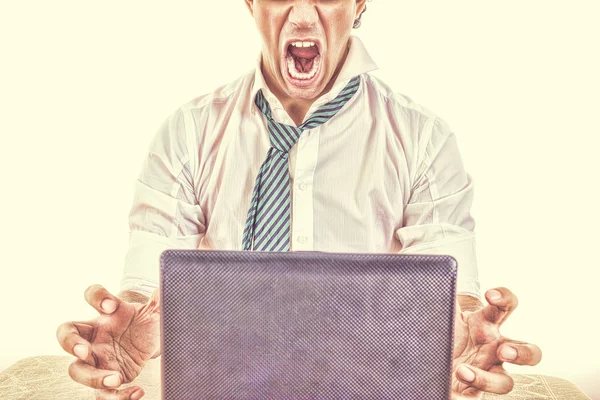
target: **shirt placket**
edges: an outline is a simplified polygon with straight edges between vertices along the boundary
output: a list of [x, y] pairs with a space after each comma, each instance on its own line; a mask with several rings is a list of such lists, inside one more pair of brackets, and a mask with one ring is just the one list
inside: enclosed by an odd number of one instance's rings
[[314, 248], [314, 195], [313, 188], [315, 167], [317, 163], [318, 149], [319, 142], [318, 137], [318, 128], [304, 131], [295, 147], [295, 163], [291, 163], [293, 168], [292, 177], [292, 225], [291, 248], [294, 251], [312, 251]]

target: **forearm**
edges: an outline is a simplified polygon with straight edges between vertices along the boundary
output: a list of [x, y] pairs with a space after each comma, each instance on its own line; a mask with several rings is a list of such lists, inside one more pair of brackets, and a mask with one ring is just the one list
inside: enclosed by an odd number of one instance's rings
[[472, 311], [470, 312], [476, 311], [482, 308], [483, 306], [482, 302], [477, 298], [472, 296], [464, 295], [457, 295], [457, 301], [461, 311]]
[[146, 304], [148, 301], [150, 299], [146, 296], [142, 294], [132, 291], [123, 291], [118, 294], [119, 298], [124, 301], [131, 303], [137, 303]]

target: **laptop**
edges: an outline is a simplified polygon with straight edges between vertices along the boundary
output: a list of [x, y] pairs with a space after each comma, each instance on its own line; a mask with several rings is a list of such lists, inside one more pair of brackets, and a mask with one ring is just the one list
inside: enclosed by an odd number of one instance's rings
[[347, 254], [312, 252], [279, 252], [168, 250], [161, 254], [162, 350], [162, 390], [164, 400], [233, 399], [396, 399], [448, 399], [451, 379], [455, 294], [457, 263], [452, 257], [435, 255]]

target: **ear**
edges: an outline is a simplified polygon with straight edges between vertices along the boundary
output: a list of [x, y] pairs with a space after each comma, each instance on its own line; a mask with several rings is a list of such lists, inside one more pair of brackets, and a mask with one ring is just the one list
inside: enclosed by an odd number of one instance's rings
[[253, 16], [253, 9], [254, 1], [252, 0], [244, 0], [245, 3], [251, 15]]
[[366, 6], [366, 1], [368, 0], [356, 0], [356, 12], [355, 19], [359, 17], [364, 10]]

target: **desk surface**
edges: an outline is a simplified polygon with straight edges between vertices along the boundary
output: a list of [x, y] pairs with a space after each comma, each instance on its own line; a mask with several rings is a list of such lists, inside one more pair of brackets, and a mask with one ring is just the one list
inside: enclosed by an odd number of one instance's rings
[[[56, 399], [91, 400], [95, 399], [93, 390], [72, 381], [68, 375], [68, 367], [74, 358], [69, 356], [40, 356], [23, 359], [0, 373], [0, 400], [51, 400]], [[544, 399], [559, 400], [590, 400], [587, 396], [580, 391], [571, 383], [562, 379], [541, 375], [514, 375], [515, 387], [511, 394], [502, 396], [486, 394], [483, 399], [524, 400]], [[145, 400], [160, 400], [160, 360], [151, 360], [136, 381], [146, 392]]]

